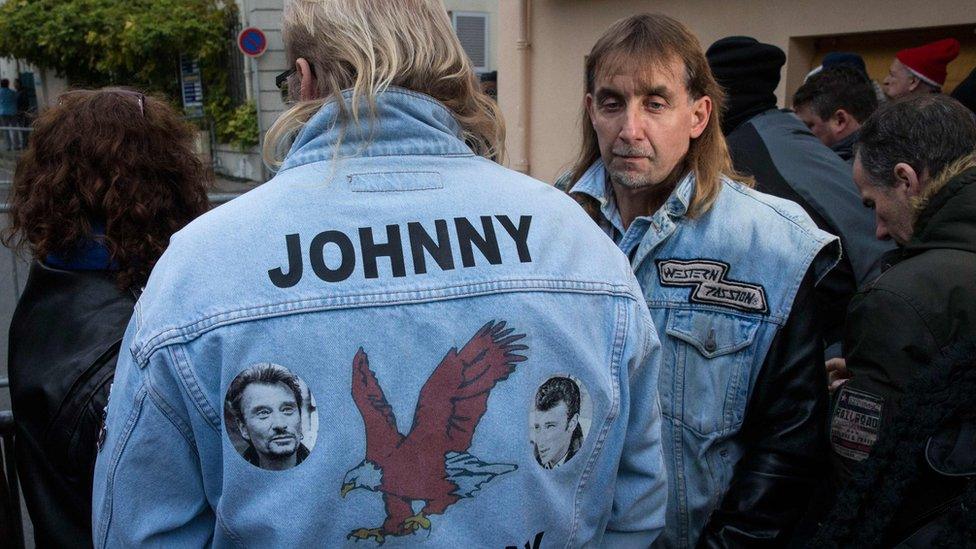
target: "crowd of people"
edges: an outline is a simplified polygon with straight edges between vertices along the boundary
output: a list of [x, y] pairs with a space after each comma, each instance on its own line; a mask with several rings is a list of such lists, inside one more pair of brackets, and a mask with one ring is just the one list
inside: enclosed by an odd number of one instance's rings
[[14, 176], [12, 222], [2, 239], [35, 259], [11, 325], [9, 364], [18, 467], [38, 546], [338, 546], [342, 544], [529, 547], [973, 547], [976, 532], [976, 75], [945, 95], [946, 66], [959, 54], [959, 41], [948, 39], [898, 52], [882, 85], [870, 79], [860, 55], [829, 53], [792, 97], [793, 110], [778, 108], [776, 92], [786, 57], [780, 47], [743, 36], [724, 37], [706, 49], [683, 23], [662, 14], [636, 14], [605, 30], [586, 57], [580, 145], [571, 168], [551, 186], [503, 167], [505, 128], [498, 106], [483, 90], [439, 0], [293, 1], [284, 12], [283, 38], [291, 68], [278, 79], [294, 103], [266, 133], [264, 157], [277, 173], [267, 184], [207, 212], [209, 175], [193, 152], [191, 132], [167, 101], [126, 88], [68, 92], [39, 118]]

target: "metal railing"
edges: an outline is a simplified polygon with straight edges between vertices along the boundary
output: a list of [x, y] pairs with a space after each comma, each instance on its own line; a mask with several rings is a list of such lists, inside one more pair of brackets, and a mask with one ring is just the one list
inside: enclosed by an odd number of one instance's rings
[[[238, 193], [209, 193], [208, 197], [211, 207], [217, 206], [223, 204], [241, 195]], [[11, 206], [9, 202], [0, 202], [0, 214], [5, 214], [10, 213]]]
[[[15, 460], [13, 443], [14, 439], [14, 421], [12, 412], [4, 409], [0, 414], [0, 454], [2, 454], [2, 463], [0, 463], [1, 482], [6, 485], [6, 502], [0, 505], [5, 521], [9, 527], [7, 534], [11, 537], [12, 547], [19, 548], [25, 547], [25, 543], [20, 500], [20, 489]], [[0, 388], [9, 389], [9, 378], [0, 378]]]

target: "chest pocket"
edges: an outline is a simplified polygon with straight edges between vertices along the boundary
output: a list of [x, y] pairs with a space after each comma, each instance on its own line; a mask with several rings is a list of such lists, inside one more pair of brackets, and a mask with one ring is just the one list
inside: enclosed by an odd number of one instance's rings
[[678, 420], [688, 427], [702, 434], [736, 432], [741, 425], [745, 410], [755, 349], [752, 345], [761, 321], [736, 315], [717, 312], [682, 309], [671, 309], [668, 314], [665, 347], [667, 351], [664, 368], [670, 372], [662, 375], [662, 380], [668, 379], [671, 387], [662, 387], [662, 404], [665, 414]]

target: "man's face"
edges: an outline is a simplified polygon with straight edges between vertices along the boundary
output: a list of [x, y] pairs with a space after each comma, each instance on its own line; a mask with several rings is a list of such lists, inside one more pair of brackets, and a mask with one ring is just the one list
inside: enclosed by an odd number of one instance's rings
[[861, 163], [860, 153], [858, 154], [853, 167], [853, 177], [861, 196], [863, 204], [875, 211], [876, 225], [876, 238], [883, 240], [893, 239], [898, 245], [903, 246], [909, 242], [913, 233], [912, 221], [913, 217], [911, 198], [906, 191], [899, 187], [892, 188], [873, 184]]
[[243, 420], [239, 425], [242, 437], [250, 442], [257, 452], [263, 466], [265, 461], [280, 461], [294, 457], [300, 441], [301, 431], [301, 414], [293, 391], [287, 386], [281, 383], [251, 383], [243, 391], [241, 401]]
[[796, 107], [795, 112], [797, 116], [822, 143], [829, 147], [838, 141], [835, 137], [829, 120], [822, 119], [809, 104]]
[[597, 136], [602, 159], [613, 184], [632, 189], [657, 186], [663, 182], [675, 182], [676, 170], [681, 168], [692, 139], [699, 137], [706, 127], [711, 109], [711, 98], [705, 97], [694, 100], [689, 96], [685, 82], [685, 68], [680, 60], [675, 59], [662, 67], [644, 67], [633, 61], [622, 63], [620, 68], [598, 75], [593, 93], [585, 95], [586, 107]]
[[545, 411], [533, 409], [531, 419], [531, 440], [535, 447], [542, 464], [549, 466], [563, 458], [568, 451], [572, 440], [572, 436], [578, 422], [578, 413], [568, 418], [568, 407], [564, 401], [559, 401], [555, 406]]
[[890, 67], [888, 76], [883, 80], [883, 93], [890, 99], [896, 99], [910, 94], [918, 84], [916, 78], [896, 57], [893, 61]]

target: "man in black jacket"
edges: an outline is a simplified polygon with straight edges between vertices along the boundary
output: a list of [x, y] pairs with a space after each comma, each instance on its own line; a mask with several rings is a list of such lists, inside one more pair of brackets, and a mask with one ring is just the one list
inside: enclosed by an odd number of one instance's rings
[[[960, 342], [976, 340], [976, 123], [968, 109], [947, 96], [932, 94], [884, 106], [864, 124], [853, 173], [865, 205], [875, 210], [878, 239], [893, 239], [900, 247], [885, 258], [885, 273], [851, 300], [844, 340], [849, 380], [838, 390], [831, 422], [831, 445], [840, 477], [857, 477], [858, 463], [866, 459], [881, 436], [912, 437], [913, 433], [884, 430], [906, 412], [902, 407], [920, 388], [919, 377], [933, 368], [933, 362], [949, 360], [948, 349]], [[940, 426], [924, 456], [916, 456], [927, 466], [905, 490], [893, 512], [873, 520], [882, 521], [883, 545], [895, 545], [958, 505], [967, 483], [975, 478], [972, 434], [976, 429], [970, 413], [969, 424]]]
[[794, 201], [805, 210], [821, 229], [840, 237], [843, 253], [841, 261], [818, 285], [815, 298], [820, 319], [823, 323], [827, 358], [839, 356], [841, 332], [848, 303], [858, 288], [879, 274], [879, 259], [891, 246], [871, 238], [872, 222], [870, 214], [860, 204], [849, 166], [815, 137], [792, 112], [777, 109], [776, 90], [786, 57], [781, 49], [773, 45], [761, 43], [751, 37], [735, 36], [718, 40], [706, 52], [709, 64], [716, 78], [728, 94], [727, 107], [721, 120], [735, 170], [755, 178], [757, 190]]

